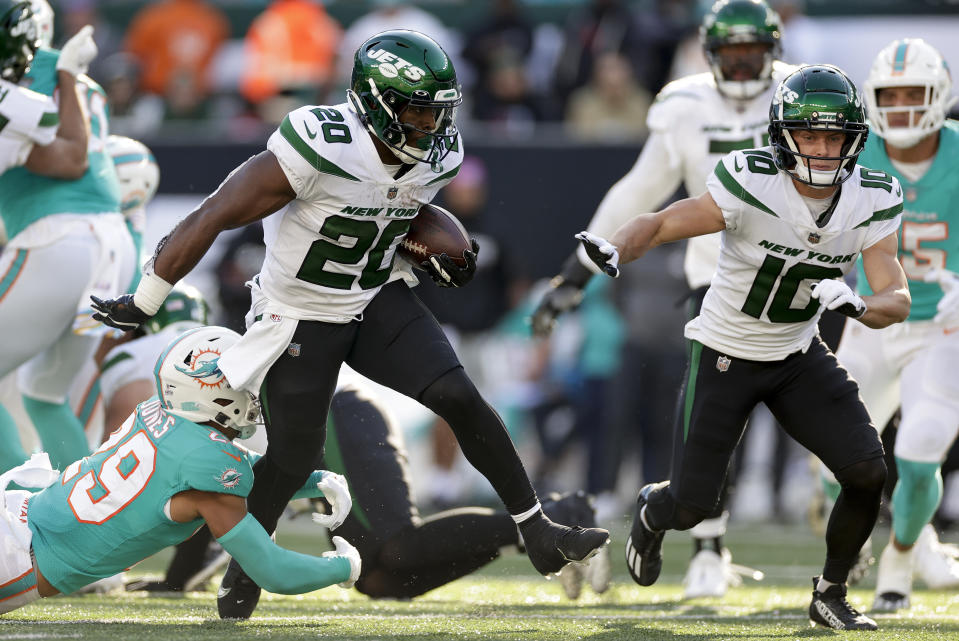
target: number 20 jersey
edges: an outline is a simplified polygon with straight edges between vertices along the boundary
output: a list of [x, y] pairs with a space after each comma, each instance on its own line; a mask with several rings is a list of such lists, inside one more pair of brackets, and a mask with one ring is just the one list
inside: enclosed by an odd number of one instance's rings
[[168, 502], [177, 493], [191, 489], [247, 497], [252, 486], [253, 473], [246, 451], [235, 446], [218, 431], [166, 413], [155, 398], [141, 404], [116, 432], [92, 454], [68, 466], [52, 485], [31, 497], [27, 516], [38, 566], [52, 586], [66, 594], [96, 580], [119, 573], [163, 548], [184, 541], [203, 524], [202, 518], [183, 523], [171, 521]]
[[383, 284], [403, 277], [402, 265], [394, 266], [395, 250], [405, 235], [420, 206], [427, 203], [457, 174], [462, 160], [462, 147], [458, 137], [436, 173], [425, 163], [417, 163], [397, 180], [384, 167], [369, 133], [347, 103], [329, 107], [303, 107], [290, 113], [269, 139], [267, 148], [276, 156], [297, 197], [285, 209], [263, 220], [267, 253], [258, 281], [263, 292], [275, 307], [285, 308], [287, 317], [342, 323], [358, 318]]
[[819, 227], [788, 174], [775, 166], [771, 147], [733, 152], [724, 157], [707, 180], [707, 189], [724, 214], [726, 228], [721, 234], [722, 245], [717, 270], [703, 304], [701, 314], [687, 324], [685, 335], [723, 353], [740, 358], [759, 361], [781, 360], [792, 353], [806, 350], [817, 332], [817, 322], [822, 310], [818, 300], [811, 297], [811, 286], [822, 279], [841, 277], [853, 269], [860, 252], [898, 230], [901, 218], [902, 194], [898, 181], [888, 174], [856, 165], [850, 178], [842, 185], [837, 204], [823, 226]]

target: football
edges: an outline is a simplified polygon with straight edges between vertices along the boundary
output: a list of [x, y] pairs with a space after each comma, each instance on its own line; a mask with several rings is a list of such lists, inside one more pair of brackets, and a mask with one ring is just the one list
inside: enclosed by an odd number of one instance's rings
[[471, 249], [469, 234], [455, 216], [443, 208], [430, 204], [421, 206], [405, 237], [397, 249], [397, 253], [415, 267], [420, 269], [420, 263], [435, 255], [446, 253], [456, 265], [462, 267], [467, 265], [462, 252]]

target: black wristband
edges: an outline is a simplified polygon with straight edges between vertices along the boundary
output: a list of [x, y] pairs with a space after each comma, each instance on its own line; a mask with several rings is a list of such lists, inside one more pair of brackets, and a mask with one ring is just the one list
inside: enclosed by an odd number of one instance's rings
[[594, 275], [594, 273], [581, 263], [575, 251], [572, 255], [567, 258], [558, 277], [560, 284], [567, 283], [583, 290]]

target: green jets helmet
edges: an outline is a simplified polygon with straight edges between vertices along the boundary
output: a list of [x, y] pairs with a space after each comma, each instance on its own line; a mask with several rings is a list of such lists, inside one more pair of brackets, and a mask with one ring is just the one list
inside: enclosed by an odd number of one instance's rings
[[[351, 106], [372, 135], [387, 145], [403, 163], [424, 162], [439, 170], [441, 161], [455, 144], [458, 133], [455, 123], [455, 109], [463, 100], [453, 65], [449, 57], [435, 41], [420, 32], [399, 29], [382, 32], [368, 39], [356, 50], [350, 88], [347, 93]], [[412, 124], [401, 122], [404, 111], [412, 107], [431, 109], [436, 124], [432, 130], [417, 129]], [[423, 134], [417, 141], [409, 140], [414, 130]]]
[[[794, 178], [807, 184], [818, 186], [838, 185], [851, 176], [853, 167], [865, 144], [868, 133], [863, 104], [856, 86], [843, 71], [833, 65], [804, 65], [782, 80], [775, 92], [770, 109], [769, 134], [777, 166], [791, 173]], [[838, 157], [819, 157], [801, 153], [793, 135], [797, 130], [826, 130], [843, 132], [846, 136]], [[804, 161], [810, 158], [839, 162], [836, 169], [827, 171], [811, 170]]]
[[[747, 100], [757, 96], [768, 88], [772, 79], [773, 61], [781, 57], [781, 43], [782, 27], [779, 15], [762, 0], [718, 0], [705, 17], [700, 29], [700, 38], [706, 58], [721, 93], [730, 99]], [[725, 64], [719, 49], [725, 45], [748, 44], [754, 43], [768, 45], [765, 52], [754, 60], [735, 60], [732, 65], [746, 64], [748, 73], [753, 78], [737, 80], [728, 77], [730, 61]]]
[[198, 289], [185, 283], [178, 283], [172, 290], [159, 309], [157, 313], [142, 325], [142, 329], [145, 334], [156, 334], [172, 326], [176, 326], [181, 331], [208, 324], [209, 307], [203, 296]]
[[40, 31], [29, 2], [0, 2], [0, 78], [15, 83], [19, 81], [27, 71], [40, 44]]

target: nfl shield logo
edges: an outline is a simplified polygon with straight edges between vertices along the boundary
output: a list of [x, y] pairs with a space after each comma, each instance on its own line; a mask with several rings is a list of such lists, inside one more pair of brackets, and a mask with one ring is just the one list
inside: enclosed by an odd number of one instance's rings
[[392, 200], [393, 199], [397, 196], [398, 192], [398, 187], [394, 186], [395, 187], [390, 187], [387, 193], [387, 198]]
[[293, 343], [291, 342], [288, 347], [287, 352], [290, 356], [295, 357], [299, 357], [301, 350], [301, 345], [297, 343]]
[[821, 239], [821, 238], [820, 234], [814, 232], [810, 232], [808, 236], [808, 241], [813, 244], [817, 244]]
[[724, 356], [720, 356], [717, 360], [716, 365], [717, 370], [721, 372], [726, 372], [729, 368], [731, 361], [730, 359]]

